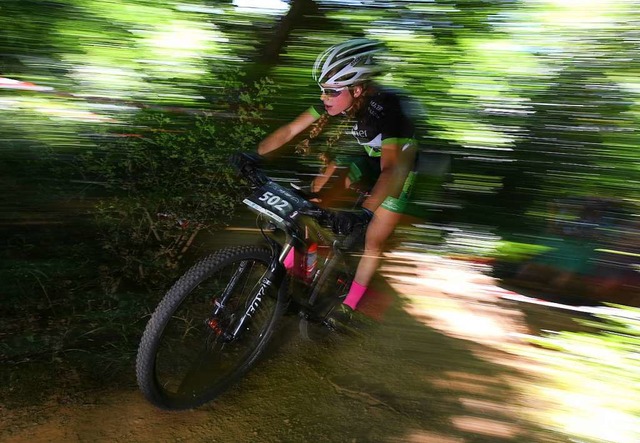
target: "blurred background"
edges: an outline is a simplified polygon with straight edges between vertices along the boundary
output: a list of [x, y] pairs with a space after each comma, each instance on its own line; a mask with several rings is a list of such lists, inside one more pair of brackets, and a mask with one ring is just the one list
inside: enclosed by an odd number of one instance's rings
[[[431, 166], [420, 182], [414, 220], [399, 228], [393, 252], [426, 261], [441, 270], [459, 263], [492, 279], [491, 286], [516, 304], [527, 298], [562, 304], [569, 319], [575, 307], [604, 307], [607, 311], [584, 309], [575, 314], [588, 326], [546, 326], [535, 332], [536, 345], [566, 353], [567, 365], [597, 366], [598, 382], [613, 381], [637, 389], [640, 376], [638, 366], [640, 286], [640, 57], [640, 0], [488, 0], [466, 1], [217, 0], [171, 1], [129, 0], [3, 0], [0, 4], [0, 294], [4, 393], [8, 403], [22, 404], [46, 394], [40, 384], [27, 381], [43, 379], [51, 363], [92, 372], [106, 363], [112, 373], [130, 371], [138, 335], [161, 292], [198, 256], [222, 244], [246, 241], [233, 227], [244, 224], [237, 202], [246, 190], [226, 162], [231, 152], [253, 150], [264, 135], [298, 115], [320, 98], [310, 73], [316, 55], [330, 45], [352, 37], [370, 37], [386, 43], [384, 83], [407, 91], [422, 108], [418, 115], [422, 149]], [[548, 426], [585, 441], [638, 441], [640, 405], [628, 398], [582, 411], [617, 422], [618, 434], [589, 430], [584, 421], [549, 419]], [[288, 181], [305, 181], [315, 166], [313, 159], [301, 160], [286, 149], [273, 173]], [[422, 294], [420, 287], [432, 274], [419, 274], [404, 294]], [[534, 313], [542, 318], [558, 307], [549, 306]], [[396, 261], [395, 273], [415, 267]]]

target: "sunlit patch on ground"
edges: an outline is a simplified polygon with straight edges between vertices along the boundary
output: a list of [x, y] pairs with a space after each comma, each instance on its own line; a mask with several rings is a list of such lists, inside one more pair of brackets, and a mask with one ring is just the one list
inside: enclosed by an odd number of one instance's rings
[[514, 438], [519, 432], [518, 426], [496, 420], [471, 416], [459, 416], [452, 419], [454, 426], [459, 429], [468, 432], [501, 438]]
[[[475, 341], [491, 346], [501, 347], [507, 342], [518, 340], [519, 335], [528, 332], [519, 312], [499, 302], [504, 290], [500, 289], [492, 278], [482, 273], [483, 266], [461, 261], [425, 254], [395, 252], [390, 254], [388, 264], [383, 270], [391, 285], [407, 299], [408, 303], [405, 310], [429, 326], [456, 337]], [[407, 260], [414, 264], [413, 274], [399, 273], [398, 269], [406, 269]]]
[[[470, 349], [476, 357], [513, 369], [512, 373], [495, 378], [459, 371], [446, 373], [447, 377], [428, 381], [456, 398], [468, 413], [451, 417], [452, 426], [462, 432], [490, 438], [524, 441], [538, 441], [537, 436], [528, 434], [526, 422], [585, 441], [632, 443], [640, 441], [640, 424], [632, 411], [640, 411], [640, 403], [629, 388], [598, 372], [597, 362], [604, 362], [621, 371], [632, 363], [593, 340], [568, 341], [564, 348], [553, 350], [533, 346], [530, 341], [535, 335], [527, 323], [521, 308], [515, 301], [531, 303], [535, 306], [543, 305], [553, 317], [553, 309], [572, 310], [582, 313], [610, 313], [621, 316], [634, 314], [613, 311], [609, 308], [586, 309], [551, 304], [500, 288], [494, 279], [484, 274], [484, 265], [425, 254], [393, 252], [387, 255], [387, 265], [381, 270], [391, 285], [406, 301], [405, 310], [420, 322], [447, 335], [475, 343]], [[407, 435], [405, 441], [426, 442], [449, 441], [429, 432], [415, 431]], [[504, 402], [504, 389], [517, 393]], [[633, 368], [628, 366], [626, 373], [633, 373]]]
[[464, 443], [465, 440], [461, 438], [458, 438], [436, 433], [424, 431], [412, 431], [401, 439], [393, 439], [389, 442], [396, 443]]

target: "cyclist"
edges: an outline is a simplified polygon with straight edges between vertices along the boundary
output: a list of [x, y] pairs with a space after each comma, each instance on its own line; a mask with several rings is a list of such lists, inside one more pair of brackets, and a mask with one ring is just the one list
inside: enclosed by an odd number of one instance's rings
[[[342, 304], [329, 315], [329, 322], [338, 327], [349, 320], [377, 270], [385, 242], [398, 224], [406, 207], [416, 174], [417, 146], [414, 134], [414, 125], [407, 109], [408, 100], [401, 93], [387, 89], [371, 80], [382, 70], [375, 57], [383, 48], [378, 41], [357, 38], [332, 46], [318, 56], [313, 68], [313, 77], [321, 89], [321, 101], [269, 135], [258, 145], [258, 154], [265, 155], [281, 147], [313, 124], [307, 139], [298, 145], [298, 151], [308, 153], [310, 140], [316, 138], [332, 118], [339, 118], [362, 147], [361, 155], [331, 158], [324, 154], [325, 168], [313, 181], [311, 190], [318, 193], [336, 172], [345, 171], [340, 176], [346, 189], [354, 184], [368, 185], [369, 195], [362, 205], [361, 212], [345, 211], [338, 212], [333, 228], [346, 235], [358, 224], [367, 224], [364, 253], [359, 262], [353, 282]], [[335, 143], [338, 135], [328, 142]]]

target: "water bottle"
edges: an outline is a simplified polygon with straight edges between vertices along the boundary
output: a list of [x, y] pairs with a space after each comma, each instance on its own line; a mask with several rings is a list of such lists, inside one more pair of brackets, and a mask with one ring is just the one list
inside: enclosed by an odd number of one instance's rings
[[312, 280], [316, 271], [317, 259], [317, 247], [318, 247], [317, 243], [313, 243], [308, 246], [306, 257], [306, 267], [305, 274], [307, 280]]

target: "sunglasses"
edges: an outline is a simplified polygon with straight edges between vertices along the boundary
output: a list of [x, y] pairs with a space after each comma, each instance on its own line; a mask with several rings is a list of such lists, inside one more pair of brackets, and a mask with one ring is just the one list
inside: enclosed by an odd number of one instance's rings
[[343, 87], [339, 88], [325, 88], [321, 86], [320, 87], [321, 91], [321, 95], [325, 95], [332, 98], [338, 97], [344, 90], [348, 89], [348, 86]]

